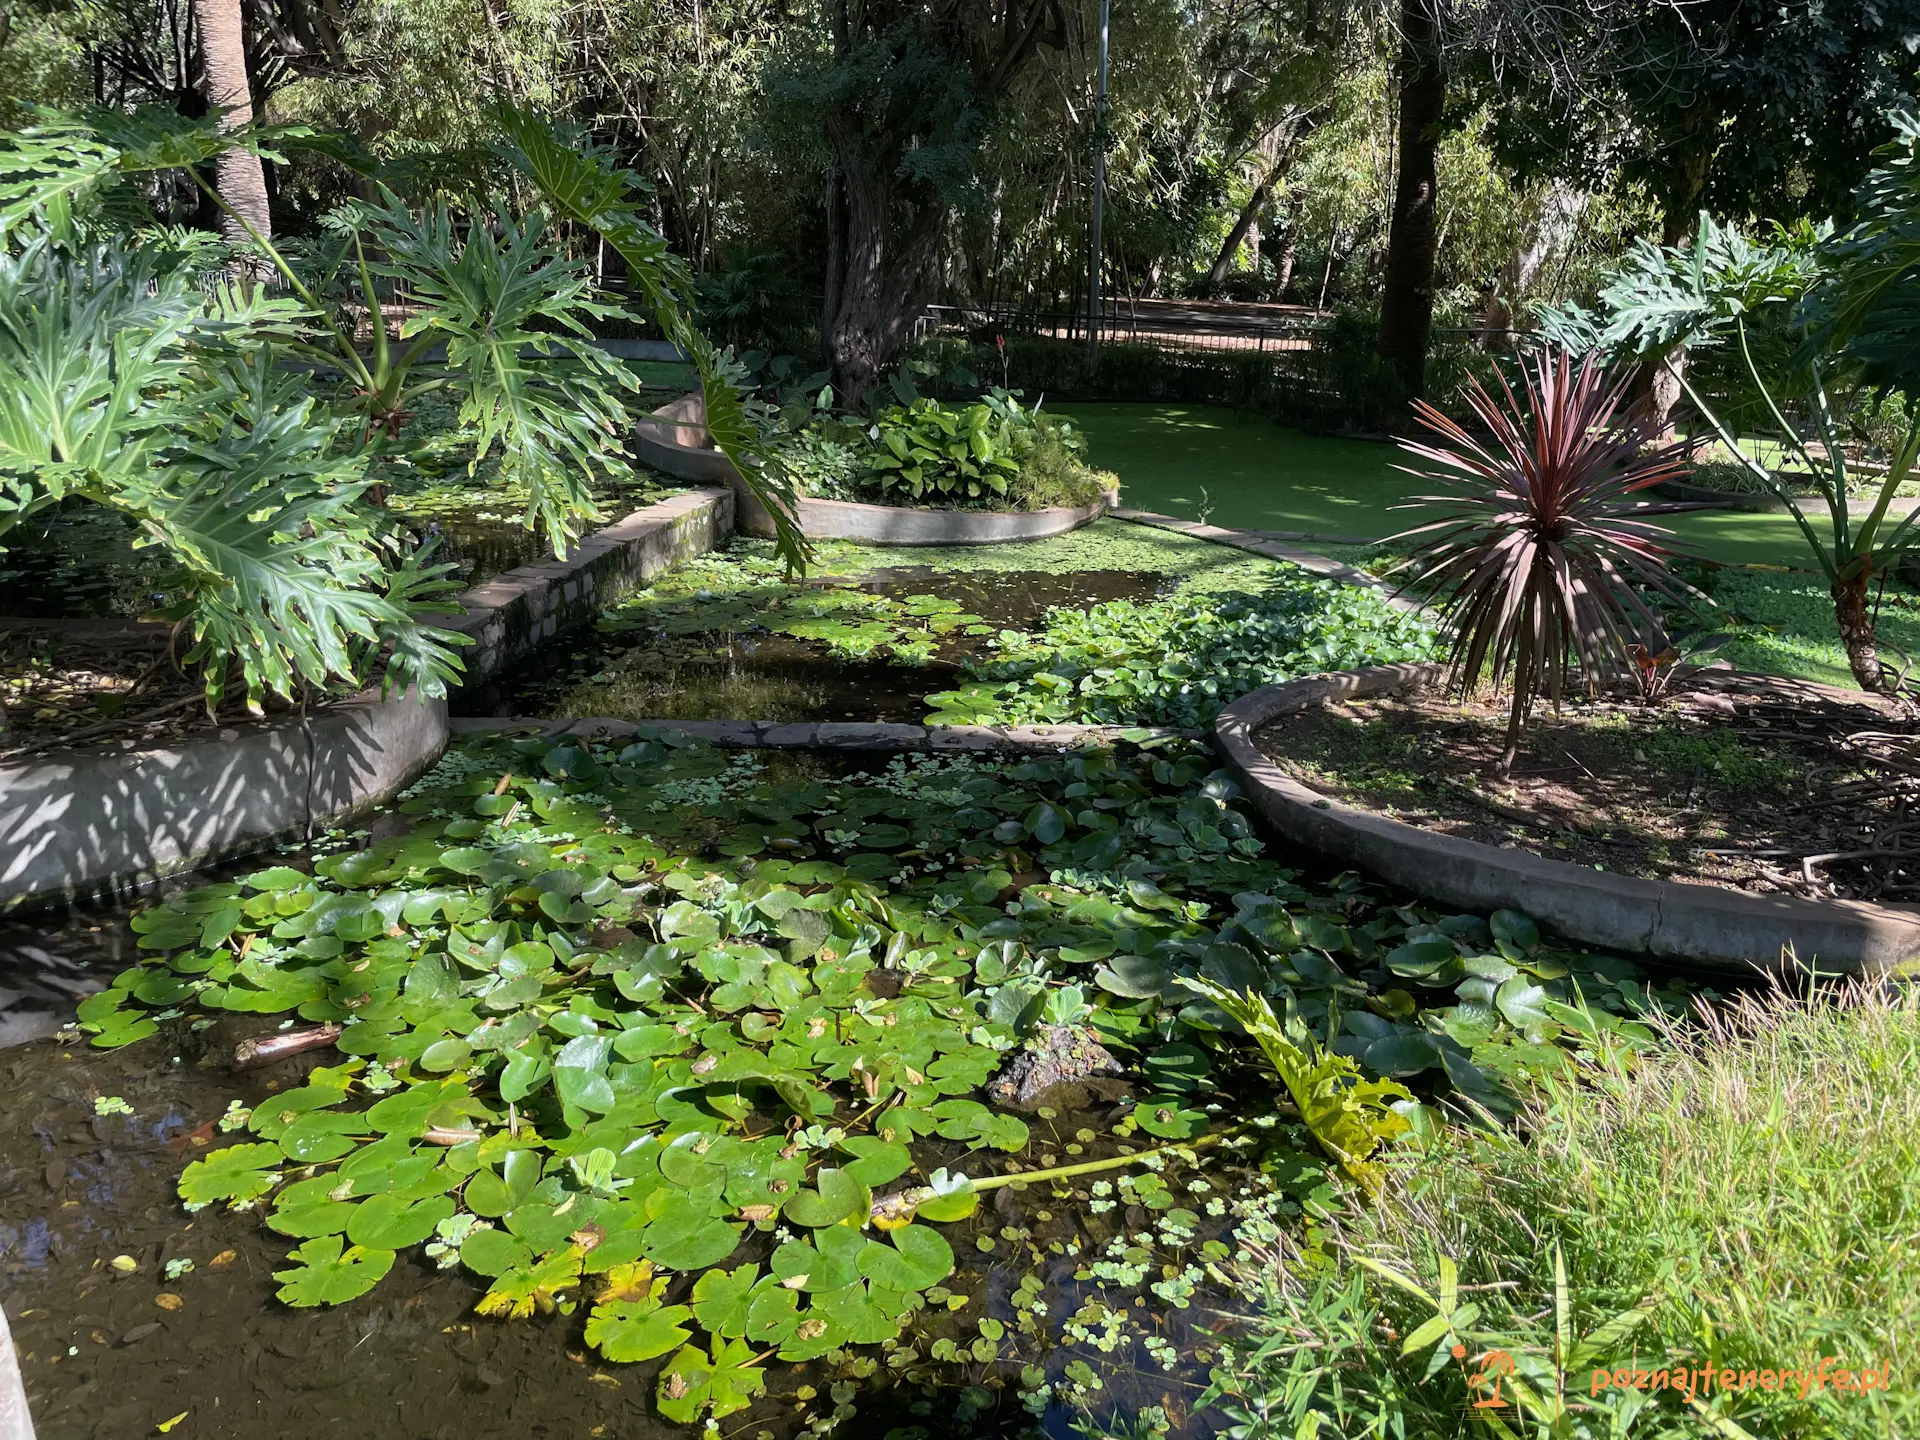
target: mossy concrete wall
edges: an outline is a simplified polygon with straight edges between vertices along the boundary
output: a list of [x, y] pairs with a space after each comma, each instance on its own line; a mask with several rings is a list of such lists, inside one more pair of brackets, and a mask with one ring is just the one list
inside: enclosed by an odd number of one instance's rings
[[523, 660], [560, 633], [590, 622], [601, 609], [692, 557], [714, 548], [732, 532], [735, 508], [731, 490], [704, 487], [654, 503], [582, 539], [566, 560], [541, 561], [507, 572], [464, 593], [459, 599], [467, 613], [446, 627], [467, 634], [476, 642], [465, 654], [466, 684], [478, 683]]

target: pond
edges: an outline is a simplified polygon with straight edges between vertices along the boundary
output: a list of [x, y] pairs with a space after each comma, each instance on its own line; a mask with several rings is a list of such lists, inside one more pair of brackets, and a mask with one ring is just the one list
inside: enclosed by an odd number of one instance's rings
[[[1336, 1199], [1340, 1182], [1221, 1010], [1183, 982], [1264, 989], [1331, 1047], [1323, 1061], [1504, 1107], [1503, 1077], [1559, 1065], [1579, 1023], [1634, 1037], [1636, 1012], [1680, 1002], [1626, 962], [1553, 950], [1520, 916], [1442, 917], [1343, 879], [1292, 871], [1258, 842], [1206, 752], [1183, 745], [1032, 761], [925, 756], [864, 765], [719, 751], [665, 735], [615, 747], [479, 739], [456, 751], [369, 833], [340, 836], [177, 895], [134, 918], [143, 963], [80, 1011], [86, 1027], [0, 1054], [11, 1086], [0, 1189], [0, 1281], [42, 1438], [144, 1434], [185, 1414], [179, 1434], [674, 1435], [711, 1409], [727, 1434], [868, 1433], [1067, 1433], [1080, 1407], [1206, 1436], [1214, 1422], [1191, 1413], [1261, 1237]], [[1023, 1109], [981, 1087], [1059, 1022], [1114, 1058]], [[236, 1072], [237, 1046], [344, 1020], [338, 1047]], [[95, 916], [44, 945], [124, 958], [131, 935]], [[847, 1223], [882, 1193], [924, 1197], [904, 1230]], [[1038, 1177], [1129, 1152], [1117, 1170]], [[724, 1386], [698, 1356], [723, 1351]]]
[[483, 687], [464, 692], [456, 702], [461, 714], [592, 717], [627, 719], [924, 722], [928, 696], [958, 684], [965, 660], [982, 658], [1002, 632], [1028, 632], [1056, 608], [1079, 610], [1116, 599], [1146, 600], [1168, 588], [1168, 578], [1152, 572], [1091, 570], [956, 571], [923, 564], [878, 566], [853, 577], [830, 574], [791, 584], [755, 552], [706, 559], [628, 599], [604, 615], [595, 628], [563, 641]]

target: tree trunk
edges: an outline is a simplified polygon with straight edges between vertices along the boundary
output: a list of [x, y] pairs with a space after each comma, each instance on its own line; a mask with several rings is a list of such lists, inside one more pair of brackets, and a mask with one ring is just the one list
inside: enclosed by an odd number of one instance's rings
[[[224, 133], [248, 126], [254, 117], [246, 66], [245, 41], [240, 0], [193, 0], [193, 12], [202, 55], [208, 105], [220, 113], [219, 128]], [[231, 243], [248, 244], [247, 226], [263, 238], [272, 232], [265, 177], [259, 157], [244, 149], [228, 148], [218, 156], [216, 187], [222, 199], [240, 219], [223, 212], [220, 231]]]
[[[1664, 356], [1643, 362], [1633, 384], [1634, 401], [1650, 423], [1653, 443], [1665, 443], [1673, 437], [1672, 413], [1682, 394], [1680, 378], [1685, 372], [1687, 357], [1685, 346], [1676, 346]], [[1663, 206], [1661, 244], [1672, 250], [1685, 244], [1693, 232], [1706, 176], [1706, 157], [1696, 144], [1684, 144], [1682, 158], [1675, 160], [1670, 189]], [[1692, 137], [1699, 127], [1691, 114], [1681, 132]]]
[[1301, 218], [1300, 207], [1296, 204], [1288, 219], [1285, 231], [1285, 236], [1280, 255], [1276, 263], [1276, 274], [1273, 298], [1284, 304], [1296, 263]]
[[904, 225], [897, 222], [894, 210], [902, 197], [897, 168], [854, 133], [835, 128], [837, 191], [829, 206], [828, 282], [822, 336], [838, 400], [857, 405], [909, 339], [913, 323], [936, 292], [949, 215], [946, 203], [932, 196], [910, 200]]
[[1437, 163], [1446, 93], [1446, 80], [1437, 42], [1434, 0], [1401, 0], [1397, 86], [1399, 109], [1395, 195], [1383, 285], [1378, 342], [1379, 355], [1394, 368], [1410, 396], [1421, 396], [1432, 325], [1434, 279], [1438, 250]]
[[1541, 203], [1540, 212], [1504, 265], [1501, 276], [1484, 309], [1480, 339], [1483, 348], [1493, 348], [1505, 333], [1515, 328], [1516, 305], [1535, 281], [1546, 262], [1570, 236], [1574, 226], [1586, 206], [1589, 197], [1557, 180], [1551, 182]]
[[1257, 185], [1222, 244], [1203, 282], [1203, 293], [1210, 296], [1224, 281], [1238, 253], [1271, 197], [1273, 188], [1283, 169], [1283, 162], [1276, 162]]
[[1890, 688], [1886, 671], [1877, 653], [1873, 620], [1868, 603], [1869, 576], [1863, 573], [1856, 577], [1837, 580], [1831, 588], [1839, 634], [1856, 682], [1864, 691], [1883, 693]]

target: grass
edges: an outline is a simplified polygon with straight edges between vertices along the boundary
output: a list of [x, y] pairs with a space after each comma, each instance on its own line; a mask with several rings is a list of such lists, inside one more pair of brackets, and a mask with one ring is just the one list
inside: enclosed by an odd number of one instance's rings
[[[1282, 428], [1252, 413], [1218, 407], [1091, 404], [1058, 407], [1085, 429], [1094, 461], [1119, 473], [1127, 505], [1237, 528], [1293, 530], [1366, 542], [1383, 538], [1413, 523], [1413, 512], [1394, 509], [1425, 490], [1421, 482], [1395, 468], [1402, 460], [1396, 447], [1372, 441], [1309, 436]], [[1695, 511], [1666, 518], [1678, 539], [1730, 568], [1702, 569], [1699, 582], [1721, 607], [1707, 627], [1733, 636], [1716, 654], [1739, 669], [1853, 688], [1853, 681], [1835, 630], [1831, 603], [1797, 527], [1784, 515]], [[1920, 608], [1906, 592], [1890, 587], [1879, 614], [1879, 634], [1894, 651], [1920, 658]], [[1376, 544], [1315, 541], [1312, 548], [1350, 563], [1378, 567], [1390, 557]]]
[[[1920, 1408], [1913, 1344], [1920, 1331], [1920, 1086], [1920, 993], [1851, 988], [1818, 1000], [1745, 997], [1704, 1013], [1697, 1027], [1659, 1024], [1661, 1047], [1634, 1060], [1609, 1052], [1578, 1081], [1549, 1082], [1517, 1135], [1447, 1128], [1412, 1162], [1389, 1202], [1350, 1220], [1334, 1265], [1269, 1271], [1265, 1336], [1225, 1370], [1233, 1406], [1272, 1423], [1247, 1435], [1294, 1436], [1302, 1410], [1319, 1408], [1339, 1436], [1466, 1434], [1464, 1368], [1443, 1352], [1457, 1337], [1473, 1358], [1496, 1346], [1514, 1356], [1521, 1376], [1553, 1389], [1555, 1254], [1563, 1258], [1569, 1333], [1577, 1338], [1628, 1312], [1578, 1365], [1562, 1366], [1567, 1413], [1558, 1426], [1520, 1429], [1531, 1436], [1755, 1436], [1857, 1440], [1915, 1433]], [[1613, 1386], [1614, 1369], [1707, 1368], [1757, 1372], [1743, 1390], [1694, 1396], [1723, 1426], [1678, 1395]], [[1435, 1313], [1399, 1281], [1433, 1296], [1446, 1280], [1440, 1257], [1457, 1263], [1462, 1307], [1419, 1345], [1380, 1344], [1411, 1332]], [[1888, 1389], [1850, 1392], [1811, 1382], [1825, 1356], [1832, 1372], [1893, 1364]], [[1762, 1370], [1797, 1374], [1765, 1390]], [[1360, 1255], [1399, 1278], [1347, 1263]]]
[[[1236, 528], [1288, 530], [1371, 539], [1383, 538], [1413, 524], [1412, 512], [1394, 509], [1432, 488], [1395, 468], [1403, 462], [1402, 451], [1385, 442], [1303, 435], [1249, 412], [1222, 407], [1125, 404], [1059, 405], [1088, 436], [1091, 462], [1120, 475], [1124, 504], [1194, 520], [1207, 508], [1211, 523]], [[1692, 512], [1668, 518], [1675, 535], [1709, 557], [1730, 563], [1809, 566], [1803, 540], [1789, 516], [1750, 513]]]

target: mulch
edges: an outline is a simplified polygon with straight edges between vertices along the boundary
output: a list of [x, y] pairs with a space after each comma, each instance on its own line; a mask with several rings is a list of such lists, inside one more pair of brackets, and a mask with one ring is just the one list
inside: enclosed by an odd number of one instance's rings
[[1804, 683], [1710, 673], [1660, 701], [1584, 700], [1536, 710], [1511, 773], [1496, 773], [1506, 727], [1506, 707], [1427, 693], [1339, 703], [1277, 719], [1255, 737], [1265, 752], [1305, 785], [1347, 803], [1436, 831], [1621, 874], [1710, 884], [1752, 892], [1899, 902], [1920, 898], [1920, 714], [1900, 703]]
[[185, 638], [177, 646], [171, 627], [163, 623], [116, 619], [48, 620], [0, 618], [0, 761], [72, 746], [169, 744], [250, 717], [242, 702], [230, 698], [222, 706], [217, 720], [207, 714], [202, 677], [184, 670], [176, 663]]

